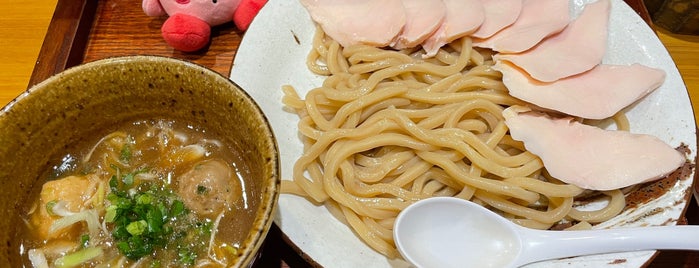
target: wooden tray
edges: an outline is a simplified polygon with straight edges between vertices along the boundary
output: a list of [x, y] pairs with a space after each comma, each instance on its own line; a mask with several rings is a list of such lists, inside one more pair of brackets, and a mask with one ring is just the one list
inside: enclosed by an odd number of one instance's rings
[[[141, 1], [105, 0], [100, 1], [90, 0], [58, 0], [57, 5], [29, 83], [30, 87], [67, 68], [87, 62], [110, 57], [132, 55], [155, 55], [172, 57], [187, 60], [204, 66], [229, 77], [235, 55], [244, 33], [236, 29], [233, 23], [224, 24], [213, 28], [211, 44], [200, 52], [186, 53], [174, 50], [167, 45], [160, 35], [160, 28], [166, 18], [162, 17], [158, 18], [146, 16], [141, 7]], [[308, 267], [313, 265], [304, 258], [302, 252], [297, 252], [277, 227], [273, 226], [266, 240], [256, 267]], [[661, 251], [648, 267], [699, 267], [699, 253], [686, 251]], [[679, 222], [685, 224], [699, 224], [699, 212], [696, 202], [693, 198], [685, 219]], [[625, 0], [647, 23], [652, 24], [642, 0]]]

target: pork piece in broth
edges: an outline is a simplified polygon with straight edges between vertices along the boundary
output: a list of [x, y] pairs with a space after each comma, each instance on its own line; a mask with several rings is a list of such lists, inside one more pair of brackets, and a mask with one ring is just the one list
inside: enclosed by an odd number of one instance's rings
[[178, 177], [177, 182], [177, 191], [187, 207], [202, 215], [210, 217], [215, 216], [226, 210], [237, 200], [241, 198], [242, 190], [240, 183], [237, 179], [233, 177], [234, 173], [231, 167], [221, 160], [215, 159], [200, 162], [193, 166], [190, 170]]

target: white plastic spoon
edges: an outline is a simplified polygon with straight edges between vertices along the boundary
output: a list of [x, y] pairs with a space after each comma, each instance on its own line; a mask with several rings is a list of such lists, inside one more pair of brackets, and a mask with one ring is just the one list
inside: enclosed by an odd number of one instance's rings
[[394, 237], [396, 246], [403, 257], [412, 264], [422, 268], [441, 267], [516, 267], [540, 261], [568, 257], [603, 253], [663, 249], [699, 250], [699, 226], [666, 226], [575, 231], [546, 231], [524, 228], [477, 204], [461, 199], [449, 197], [434, 197], [414, 203], [399, 214], [394, 225]]

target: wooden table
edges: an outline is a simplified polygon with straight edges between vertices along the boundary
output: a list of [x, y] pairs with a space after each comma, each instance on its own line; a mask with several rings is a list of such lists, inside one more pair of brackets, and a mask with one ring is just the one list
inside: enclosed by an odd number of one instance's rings
[[0, 17], [0, 48], [0, 107], [4, 105], [27, 88], [28, 83], [54, 10], [57, 0], [38, 0], [34, 1], [14, 0], [2, 0], [0, 4], [0, 10], [6, 11], [4, 15]]
[[[140, 54], [163, 55], [189, 60], [203, 65], [228, 76], [238, 46], [243, 35], [231, 23], [214, 28], [211, 45], [204, 51], [195, 53], [183, 53], [173, 50], [166, 45], [160, 36], [159, 27], [163, 24], [164, 18], [151, 18], [144, 15], [139, 1], [113, 0], [96, 1], [92, 0], [2, 0], [0, 4], [0, 10], [6, 11], [0, 19], [0, 89], [0, 106], [4, 105], [27, 88], [68, 67], [107, 57]], [[691, 98], [695, 104], [695, 118], [699, 118], [699, 46], [699, 37], [675, 35], [660, 29], [656, 29], [659, 37], [668, 49], [684, 79]], [[259, 267], [289, 266], [304, 267], [309, 265], [286, 244], [278, 229], [273, 227], [263, 250], [263, 257]], [[699, 267], [699, 253], [684, 251], [662, 251], [648, 267]], [[696, 202], [692, 200], [685, 220], [689, 224], [699, 224], [699, 213]], [[626, 0], [632, 3], [638, 0]]]

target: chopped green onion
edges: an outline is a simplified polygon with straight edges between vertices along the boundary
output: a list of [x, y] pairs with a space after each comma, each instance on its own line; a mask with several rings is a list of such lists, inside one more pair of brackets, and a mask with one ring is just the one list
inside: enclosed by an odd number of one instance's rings
[[124, 176], [122, 179], [123, 183], [129, 186], [134, 184], [134, 175], [133, 173], [129, 173], [125, 175]]
[[198, 184], [196, 192], [197, 192], [198, 195], [206, 194], [204, 193], [208, 192], [208, 190], [205, 186], [199, 185]]
[[178, 253], [180, 248], [185, 247], [181, 256], [176, 257], [176, 261], [181, 259], [183, 264], [190, 263], [190, 259], [196, 257], [197, 252], [204, 252], [207, 245], [201, 241], [207, 241], [212, 232], [212, 223], [205, 220], [197, 222], [196, 217], [189, 217], [188, 210], [184, 204], [171, 189], [166, 186], [160, 186], [147, 181], [132, 185], [128, 185], [122, 178], [142, 172], [147, 172], [146, 168], [123, 175], [121, 180], [113, 178], [110, 182], [111, 192], [105, 197], [109, 201], [104, 218], [114, 240], [114, 244], [121, 254], [132, 260], [137, 260], [145, 256], [152, 255], [156, 248], [175, 248]]
[[48, 202], [47, 202], [45, 206], [47, 211], [49, 215], [54, 216], [56, 215], [53, 211], [54, 206], [56, 205], [58, 201], [56, 200], [52, 200]]
[[89, 238], [90, 238], [88, 234], [83, 234], [80, 238], [80, 243], [81, 248], [87, 248], [89, 244]]
[[181, 263], [185, 265], [193, 265], [198, 255], [194, 252], [185, 247], [181, 247], [178, 252], [179, 259], [177, 260]]
[[109, 185], [111, 190], [115, 192], [117, 191], [118, 183], [119, 185], [118, 181], [116, 177], [116, 175], [113, 175], [109, 181]]
[[117, 225], [113, 231], [112, 232], [113, 237], [114, 237], [117, 239], [126, 239], [130, 237], [131, 236], [127, 230], [126, 227], [126, 225]]
[[106, 208], [106, 212], [104, 218], [107, 223], [115, 222], [114, 221], [117, 215], [117, 208], [119, 208], [115, 205], [110, 205], [110, 206]]
[[58, 268], [62, 268], [75, 267], [87, 262], [99, 256], [103, 255], [103, 250], [98, 247], [92, 247], [88, 248], [82, 249], [70, 254], [61, 257], [55, 260], [54, 265]]
[[120, 152], [120, 156], [119, 159], [123, 162], [128, 163], [130, 160], [132, 156], [131, 146], [130, 148], [129, 144], [124, 144]]
[[138, 220], [140, 221], [136, 221], [129, 223], [126, 227], [127, 231], [132, 235], [135, 236], [141, 235], [146, 229], [148, 225], [146, 221], [144, 220]]
[[175, 200], [172, 205], [171, 212], [171, 216], [174, 217], [181, 215], [185, 210], [183, 202], [179, 200]]
[[161, 233], [163, 229], [163, 216], [158, 208], [154, 208], [149, 210], [148, 211], [146, 216], [148, 231], [151, 233]]
[[228, 252], [233, 256], [236, 256], [238, 254], [238, 250], [237, 248], [227, 244], [225, 244], [224, 249]]
[[199, 233], [199, 234], [203, 235], [208, 236], [210, 235], [213, 227], [213, 222], [209, 221], [204, 221], [206, 222], [198, 222], [195, 224]]
[[150, 204], [152, 199], [152, 198], [149, 194], [145, 193], [146, 194], [142, 194], [138, 196], [137, 195], [136, 202], [138, 204]]

